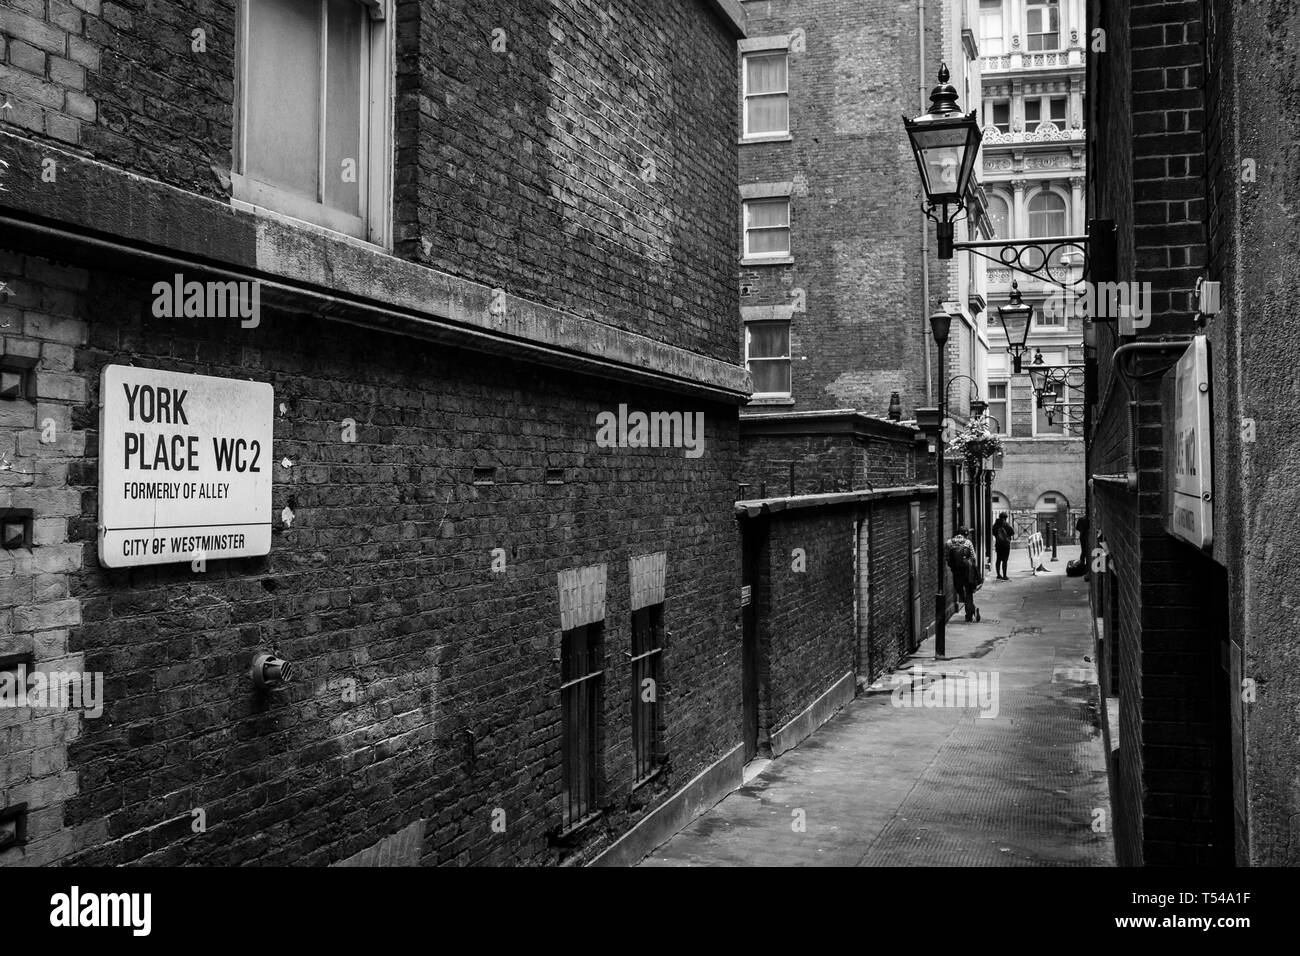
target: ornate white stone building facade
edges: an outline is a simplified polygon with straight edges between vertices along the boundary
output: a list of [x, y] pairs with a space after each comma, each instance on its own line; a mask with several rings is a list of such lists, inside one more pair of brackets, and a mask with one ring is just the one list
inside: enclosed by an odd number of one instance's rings
[[[1037, 239], [1085, 235], [1085, 45], [1084, 0], [975, 0], [982, 94], [981, 109], [983, 131], [982, 182], [997, 239]], [[1075, 516], [1084, 509], [1085, 485], [1081, 412], [1082, 390], [1068, 387], [1040, 409], [1028, 374], [1014, 375], [997, 309], [1008, 302], [1014, 278], [1026, 303], [1034, 307], [1024, 365], [1025, 371], [1041, 352], [1044, 365], [1082, 364], [1083, 323], [1043, 304], [1058, 287], [993, 263], [986, 270], [989, 349], [987, 377], [989, 411], [1004, 435], [1006, 453], [993, 482], [993, 514], [1010, 512], [1020, 532], [1043, 530], [1054, 523], [1064, 541], [1072, 540]], [[1083, 263], [1078, 249], [1049, 246], [1051, 275], [1058, 280], [1080, 277]], [[1042, 263], [1042, 255], [1030, 249], [1021, 261], [1034, 268]]]

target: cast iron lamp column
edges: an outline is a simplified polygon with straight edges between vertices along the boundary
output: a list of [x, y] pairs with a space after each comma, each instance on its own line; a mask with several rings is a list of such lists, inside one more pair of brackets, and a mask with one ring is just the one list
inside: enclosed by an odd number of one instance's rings
[[[935, 606], [935, 659], [944, 659], [946, 651], [946, 606], [944, 545], [945, 541], [944, 523], [945, 513], [944, 499], [945, 465], [943, 423], [947, 414], [945, 385], [945, 407], [941, 409], [936, 439], [936, 472], [937, 494], [936, 517], [936, 583]], [[933, 337], [938, 349], [938, 382], [945, 382], [946, 343], [949, 336], [952, 316], [945, 312], [939, 311], [931, 314], [930, 321]]]

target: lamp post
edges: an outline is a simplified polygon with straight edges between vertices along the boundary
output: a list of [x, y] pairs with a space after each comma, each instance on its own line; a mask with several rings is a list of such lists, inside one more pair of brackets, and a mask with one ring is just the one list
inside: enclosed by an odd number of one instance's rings
[[[947, 382], [943, 389], [944, 406], [939, 410], [936, 434], [936, 479], [937, 489], [936, 524], [935, 659], [942, 659], [946, 652], [946, 597], [944, 573], [944, 519], [945, 513], [944, 500], [945, 464], [943, 428], [947, 413]], [[937, 311], [930, 316], [931, 331], [938, 350], [939, 382], [945, 382], [946, 346], [953, 316], [943, 311]]]
[[[926, 197], [925, 213], [936, 225], [939, 259], [952, 259], [954, 250], [954, 220], [964, 207], [982, 137], [974, 111], [964, 115], [960, 110], [957, 91], [949, 82], [949, 72], [945, 64], [941, 64], [938, 75], [939, 84], [930, 93], [931, 106], [928, 112], [914, 119], [902, 118], [916, 162]], [[936, 206], [942, 211], [936, 215]]]
[[1022, 371], [1022, 356], [1027, 350], [1027, 343], [1032, 307], [1023, 303], [1017, 282], [1013, 280], [1008, 306], [998, 306], [999, 318], [1008, 342], [1008, 352], [1012, 355], [1014, 372], [1019, 375]]

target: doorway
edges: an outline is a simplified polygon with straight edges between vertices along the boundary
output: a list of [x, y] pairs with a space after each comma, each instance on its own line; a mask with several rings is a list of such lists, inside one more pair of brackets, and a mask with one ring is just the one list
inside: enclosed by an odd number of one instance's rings
[[922, 532], [919, 502], [911, 502], [909, 512], [909, 542], [910, 562], [909, 585], [909, 604], [911, 608], [911, 646], [908, 653], [915, 651], [923, 642], [925, 634], [925, 626], [922, 614], [921, 591], [921, 554]]

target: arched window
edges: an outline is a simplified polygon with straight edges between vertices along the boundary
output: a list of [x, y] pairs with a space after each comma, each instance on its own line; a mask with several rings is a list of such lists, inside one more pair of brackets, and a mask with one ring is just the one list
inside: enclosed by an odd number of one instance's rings
[[1012, 238], [1009, 231], [1009, 206], [1005, 198], [995, 193], [989, 195], [988, 211], [990, 222], [994, 231], [994, 238], [1003, 239]]
[[1037, 238], [1066, 235], [1066, 222], [1067, 204], [1065, 198], [1049, 189], [1043, 189], [1034, 195], [1029, 204], [1029, 229], [1031, 238]]
[[[1031, 238], [1058, 237], [1067, 235], [1067, 203], [1065, 197], [1045, 187], [1035, 194], [1030, 200], [1028, 206], [1029, 234]], [[1052, 249], [1050, 267], [1060, 267], [1067, 252], [1065, 248]]]

